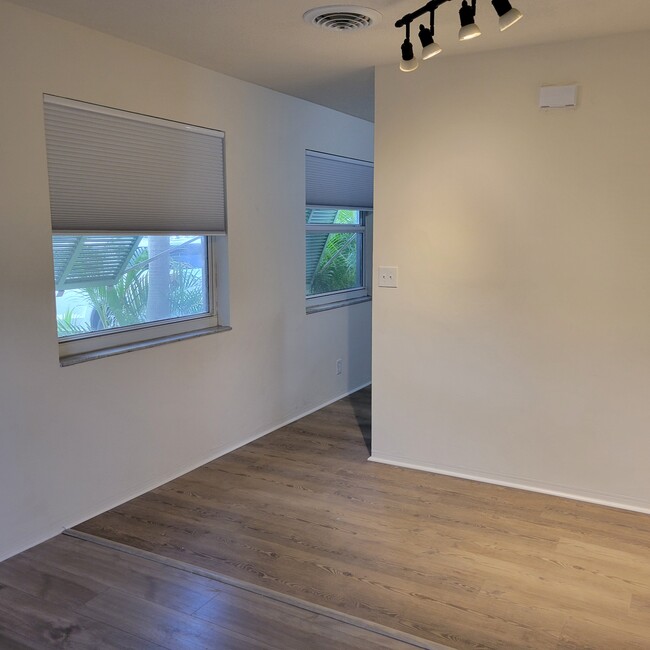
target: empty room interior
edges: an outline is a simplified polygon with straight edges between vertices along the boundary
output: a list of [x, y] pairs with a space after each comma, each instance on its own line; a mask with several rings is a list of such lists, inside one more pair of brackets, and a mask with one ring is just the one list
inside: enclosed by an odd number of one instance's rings
[[291, 650], [456, 649], [650, 649], [650, 3], [646, 0], [369, 0], [348, 6], [302, 0], [0, 0], [0, 582], [0, 650], [58, 648]]

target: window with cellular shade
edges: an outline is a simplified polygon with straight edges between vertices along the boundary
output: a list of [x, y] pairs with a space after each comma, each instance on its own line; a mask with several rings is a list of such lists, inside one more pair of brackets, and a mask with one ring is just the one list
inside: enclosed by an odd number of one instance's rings
[[222, 132], [46, 95], [44, 99], [45, 128], [52, 222], [54, 233], [164, 234], [189, 234], [218, 235], [226, 232], [226, 212], [224, 166], [224, 136]]
[[337, 208], [344, 208], [366, 210], [371, 210], [373, 206], [373, 163], [337, 156], [315, 152], [306, 151], [306, 205], [310, 207]]

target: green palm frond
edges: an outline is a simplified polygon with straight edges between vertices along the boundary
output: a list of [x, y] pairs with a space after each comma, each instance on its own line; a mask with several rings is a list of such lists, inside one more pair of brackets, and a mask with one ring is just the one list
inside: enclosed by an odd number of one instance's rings
[[[102, 330], [130, 326], [147, 322], [147, 307], [149, 291], [148, 249], [140, 246], [135, 252], [126, 270], [115, 284], [84, 288], [86, 302], [97, 312]], [[172, 261], [170, 265], [169, 278], [169, 289], [170, 317], [179, 317], [206, 312], [203, 274], [184, 262]]]
[[77, 317], [75, 309], [68, 309], [63, 315], [57, 316], [57, 328], [58, 336], [62, 337], [86, 333], [90, 331], [87, 326], [76, 323]]
[[315, 294], [335, 291], [354, 287], [357, 283], [357, 233], [334, 233], [329, 236], [312, 280], [311, 293]]

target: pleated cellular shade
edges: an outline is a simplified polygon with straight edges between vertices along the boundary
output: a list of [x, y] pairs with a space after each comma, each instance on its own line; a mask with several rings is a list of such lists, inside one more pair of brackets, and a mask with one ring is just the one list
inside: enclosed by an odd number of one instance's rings
[[46, 142], [53, 232], [63, 233], [165, 234], [224, 234], [226, 229], [226, 213], [224, 167], [224, 138], [221, 132], [49, 96], [45, 96], [44, 105]]
[[306, 155], [306, 205], [315, 207], [366, 209], [371, 210], [373, 206], [373, 163], [308, 151]]

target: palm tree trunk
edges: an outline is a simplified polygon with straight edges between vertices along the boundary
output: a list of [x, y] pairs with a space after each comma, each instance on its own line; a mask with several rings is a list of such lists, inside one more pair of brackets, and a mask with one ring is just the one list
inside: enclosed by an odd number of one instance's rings
[[156, 236], [148, 238], [148, 252], [150, 261], [148, 270], [149, 278], [149, 284], [147, 302], [147, 321], [154, 321], [166, 319], [170, 317], [170, 258], [169, 251], [171, 239], [167, 236]]

